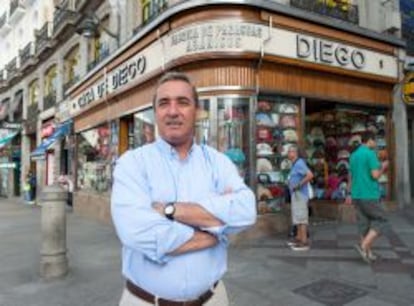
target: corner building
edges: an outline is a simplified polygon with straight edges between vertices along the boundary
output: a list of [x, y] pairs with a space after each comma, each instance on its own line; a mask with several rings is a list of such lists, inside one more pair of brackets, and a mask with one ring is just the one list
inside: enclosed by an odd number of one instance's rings
[[379, 157], [389, 157], [391, 166], [389, 172], [380, 179], [383, 200], [390, 205], [397, 203], [396, 191], [401, 165], [396, 153], [396, 143], [399, 131], [393, 123], [394, 105], [402, 103], [394, 91], [401, 78], [400, 56], [404, 56], [404, 44], [397, 36], [385, 35], [350, 24], [334, 22], [332, 18], [305, 11], [299, 8], [263, 1], [182, 1], [162, 10], [158, 16], [139, 30], [131, 39], [96, 66], [94, 70], [66, 91], [67, 98], [61, 105], [61, 118], [70, 118], [73, 122], [75, 144], [73, 165], [75, 173], [74, 208], [77, 213], [105, 220], [110, 220], [110, 197], [111, 173], [116, 159], [124, 152], [153, 140], [157, 133], [151, 105], [157, 79], [164, 71], [175, 70], [187, 72], [196, 83], [200, 97], [196, 135], [196, 140], [210, 145], [227, 154], [238, 166], [240, 173], [257, 194], [258, 230], [281, 230], [286, 228], [289, 219], [286, 201], [285, 184], [291, 163], [287, 160], [287, 148], [296, 142], [305, 149], [308, 161], [315, 174], [314, 186], [316, 197], [313, 201], [314, 212], [321, 216], [348, 218], [341, 207], [347, 182], [350, 152], [360, 140], [360, 134], [368, 129], [376, 133]]

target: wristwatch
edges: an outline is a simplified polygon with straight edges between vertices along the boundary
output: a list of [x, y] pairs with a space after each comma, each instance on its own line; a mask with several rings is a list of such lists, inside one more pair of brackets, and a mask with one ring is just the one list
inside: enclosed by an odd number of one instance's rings
[[175, 207], [175, 203], [174, 202], [170, 202], [166, 204], [164, 208], [164, 214], [168, 219], [173, 220], [174, 220]]

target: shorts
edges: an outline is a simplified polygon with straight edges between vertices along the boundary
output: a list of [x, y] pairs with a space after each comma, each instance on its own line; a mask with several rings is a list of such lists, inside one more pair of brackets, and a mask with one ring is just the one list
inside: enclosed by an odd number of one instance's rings
[[386, 217], [386, 214], [383, 205], [380, 201], [381, 200], [371, 199], [364, 200], [358, 199], [353, 200], [353, 201], [357, 210], [357, 219], [359, 232], [361, 236], [365, 236], [371, 228], [379, 234], [388, 234], [390, 229], [389, 223]]
[[309, 218], [308, 201], [306, 197], [299, 191], [294, 191], [291, 197], [291, 206], [292, 224], [296, 225], [299, 224], [306, 224], [306, 226], [309, 222]]

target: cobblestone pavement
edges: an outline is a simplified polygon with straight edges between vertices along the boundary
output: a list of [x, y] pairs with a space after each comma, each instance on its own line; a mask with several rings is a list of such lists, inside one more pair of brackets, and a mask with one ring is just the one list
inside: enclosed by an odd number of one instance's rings
[[[382, 238], [378, 241], [376, 251], [382, 257], [376, 263], [369, 265], [363, 262], [353, 247], [358, 238], [355, 224], [328, 223], [311, 226], [312, 247], [308, 252], [294, 252], [286, 247], [286, 235], [275, 235], [271, 237], [245, 241], [231, 246], [229, 256], [229, 268], [224, 280], [229, 294], [231, 305], [239, 306], [344, 305], [379, 305], [414, 305], [414, 209], [400, 211], [390, 214], [393, 230], [390, 239]], [[100, 306], [116, 306], [122, 290], [123, 282], [120, 272], [120, 246], [113, 229], [110, 225], [82, 218], [71, 212], [67, 214], [67, 241], [70, 272], [63, 280], [45, 281], [39, 277], [40, 261], [40, 225], [41, 207], [23, 205], [18, 201], [0, 199], [0, 306], [67, 306], [71, 305]]]

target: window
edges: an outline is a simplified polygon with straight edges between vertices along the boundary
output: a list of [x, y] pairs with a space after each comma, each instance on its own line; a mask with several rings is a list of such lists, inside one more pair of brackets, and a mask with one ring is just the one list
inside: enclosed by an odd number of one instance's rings
[[57, 80], [57, 67], [56, 65], [52, 65], [47, 71], [45, 77], [45, 85], [44, 83], [45, 96], [56, 96]]
[[142, 19], [144, 23], [145, 23], [156, 17], [158, 15], [165, 9], [167, 5], [167, 1], [165, 0], [141, 0], [142, 6], [142, 14], [143, 18]]
[[[109, 55], [109, 42], [111, 38], [108, 34], [101, 30], [100, 30], [96, 37], [88, 41], [88, 70], [92, 69], [100, 62]], [[107, 16], [101, 20], [102, 27], [108, 28], [109, 22], [109, 16]]]
[[64, 60], [64, 88], [65, 90], [75, 83], [78, 79], [80, 75], [80, 60], [79, 45], [76, 45], [75, 47], [71, 49], [65, 57]]
[[141, 146], [145, 144], [153, 142], [155, 139], [155, 122], [154, 113], [152, 108], [141, 111], [133, 115], [133, 120], [130, 124], [128, 132], [128, 148], [131, 149]]
[[32, 81], [29, 86], [29, 105], [37, 105], [39, 100], [39, 83], [37, 79], [33, 81]]

